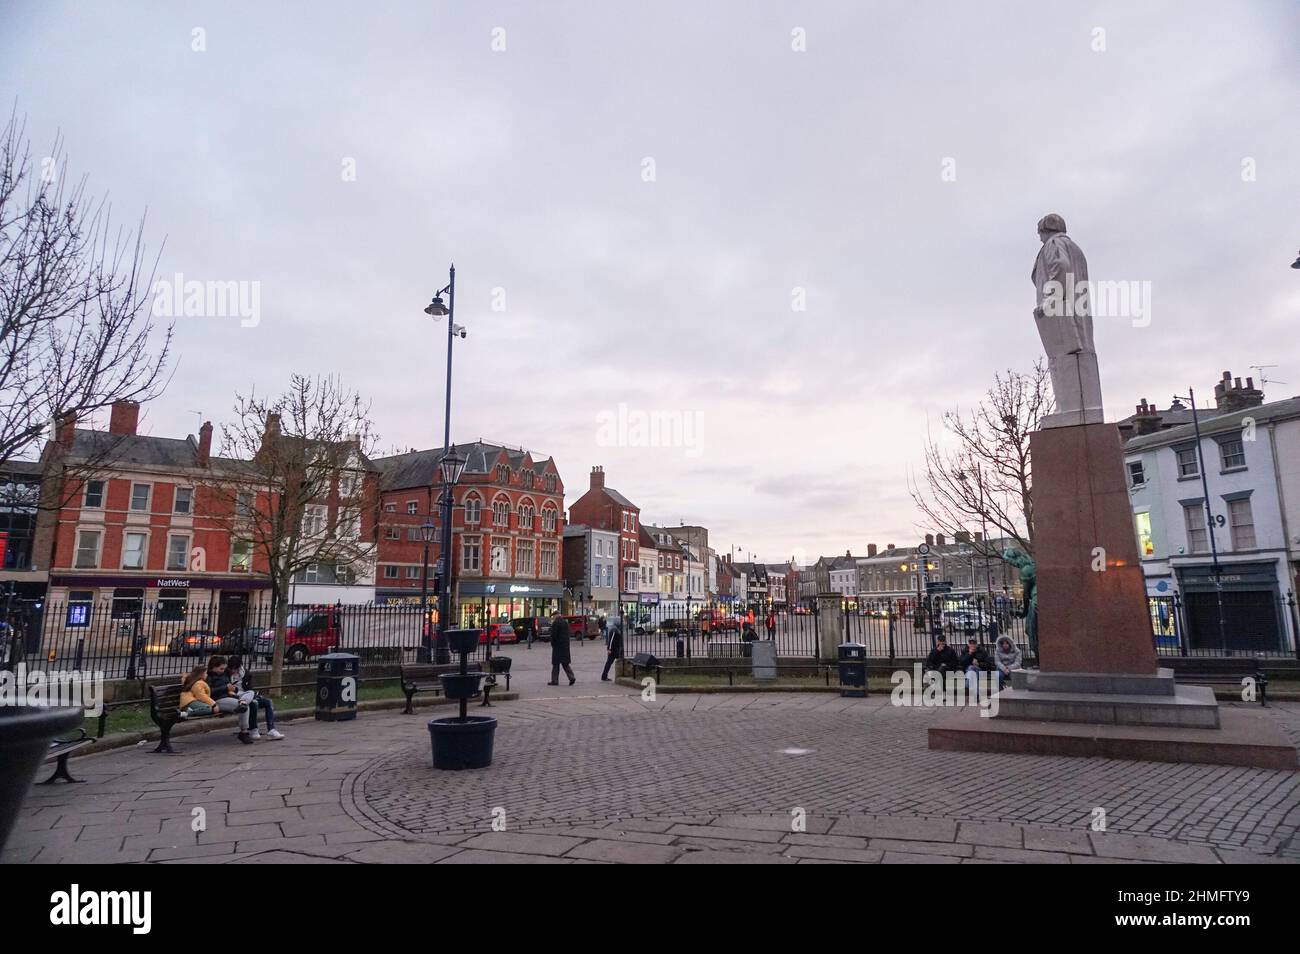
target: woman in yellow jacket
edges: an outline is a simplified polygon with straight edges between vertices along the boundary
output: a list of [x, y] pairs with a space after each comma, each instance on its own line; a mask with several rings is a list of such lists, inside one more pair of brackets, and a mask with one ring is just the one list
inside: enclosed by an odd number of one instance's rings
[[183, 717], [191, 715], [209, 715], [215, 710], [215, 702], [210, 695], [209, 686], [205, 680], [207, 669], [201, 665], [195, 667], [182, 681], [182, 689], [179, 701], [179, 714]]

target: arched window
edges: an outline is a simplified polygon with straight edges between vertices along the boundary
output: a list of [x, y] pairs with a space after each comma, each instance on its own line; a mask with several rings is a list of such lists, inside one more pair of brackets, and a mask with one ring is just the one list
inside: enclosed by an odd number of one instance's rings
[[506, 527], [509, 525], [509, 513], [510, 507], [508, 498], [501, 496], [494, 499], [492, 506], [493, 514], [493, 526]]
[[556, 526], [557, 511], [554, 507], [546, 506], [542, 512], [542, 529], [546, 532], [555, 532]]
[[533, 528], [535, 508], [531, 500], [527, 500], [519, 504], [518, 511], [518, 525], [520, 529], [526, 529], [530, 530]]
[[476, 495], [471, 495], [466, 498], [464, 503], [465, 519], [465, 524], [479, 524], [481, 517], [481, 499]]

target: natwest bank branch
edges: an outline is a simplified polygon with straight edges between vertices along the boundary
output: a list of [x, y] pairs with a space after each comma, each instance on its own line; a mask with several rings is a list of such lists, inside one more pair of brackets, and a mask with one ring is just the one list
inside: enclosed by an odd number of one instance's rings
[[533, 580], [525, 581], [484, 583], [475, 581], [460, 582], [456, 587], [459, 625], [466, 627], [475, 627], [522, 617], [546, 617], [556, 611], [565, 595], [564, 585], [557, 583], [543, 583]]
[[92, 613], [108, 612], [112, 618], [127, 619], [143, 616], [148, 623], [184, 624], [183, 628], [210, 629], [221, 635], [266, 618], [270, 605], [270, 583], [265, 577], [172, 574], [165, 576], [154, 574], [64, 574], [53, 572], [50, 577], [47, 619], [55, 613], [65, 616], [62, 625], [71, 626], [86, 625]]

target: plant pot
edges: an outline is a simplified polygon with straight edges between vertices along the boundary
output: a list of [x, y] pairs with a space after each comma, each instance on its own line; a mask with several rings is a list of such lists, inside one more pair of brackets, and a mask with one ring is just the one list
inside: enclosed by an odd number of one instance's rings
[[477, 628], [473, 629], [450, 629], [444, 632], [451, 654], [467, 654], [475, 652], [480, 643], [483, 631]]
[[482, 672], [472, 672], [464, 675], [449, 673], [440, 675], [440, 679], [445, 697], [449, 699], [469, 699], [479, 692], [481, 680], [485, 677]]
[[431, 738], [434, 769], [455, 770], [483, 768], [491, 764], [494, 738], [497, 720], [491, 717], [470, 716], [463, 719], [456, 717], [435, 719], [427, 723]]
[[71, 732], [81, 725], [84, 711], [78, 707], [54, 707], [0, 706], [0, 851], [4, 847], [28, 790], [51, 741], [60, 736]]
[[512, 666], [512, 658], [508, 656], [502, 656], [498, 655], [491, 658], [490, 663], [491, 672], [498, 674], [510, 673]]

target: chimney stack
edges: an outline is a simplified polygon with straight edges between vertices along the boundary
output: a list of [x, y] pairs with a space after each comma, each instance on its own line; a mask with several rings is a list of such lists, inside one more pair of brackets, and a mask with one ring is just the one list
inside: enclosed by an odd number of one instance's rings
[[877, 554], [877, 545], [873, 543], [869, 543], [867, 547], [867, 557], [875, 557]]
[[1139, 436], [1154, 433], [1162, 429], [1162, 418], [1156, 406], [1148, 404], [1147, 400], [1143, 398], [1140, 404], [1135, 407], [1136, 415], [1133, 422], [1135, 434]]
[[934, 535], [932, 534], [927, 534], [925, 537], [925, 543], [929, 546], [933, 546], [935, 542]]
[[603, 488], [605, 484], [604, 479], [603, 466], [593, 466], [590, 475], [590, 489], [598, 489]]
[[64, 451], [70, 450], [75, 438], [77, 419], [76, 415], [72, 413], [66, 413], [58, 420], [56, 430], [56, 441]]
[[139, 403], [132, 400], [117, 400], [112, 405], [110, 415], [109, 432], [113, 434], [134, 436], [137, 432], [139, 409]]
[[983, 542], [984, 537], [982, 532], [978, 531], [974, 533], [974, 538], [976, 542]]
[[936, 534], [935, 541], [936, 545], [941, 547], [945, 545], [945, 535], [941, 534]]
[[1247, 377], [1244, 387], [1240, 376], [1234, 379], [1229, 371], [1224, 371], [1221, 379], [1214, 388], [1216, 409], [1221, 413], [1229, 413], [1259, 406], [1263, 403], [1263, 392], [1255, 387], [1252, 378]]
[[208, 466], [210, 460], [213, 426], [210, 421], [205, 421], [200, 429], [198, 448], [198, 462], [200, 466]]

